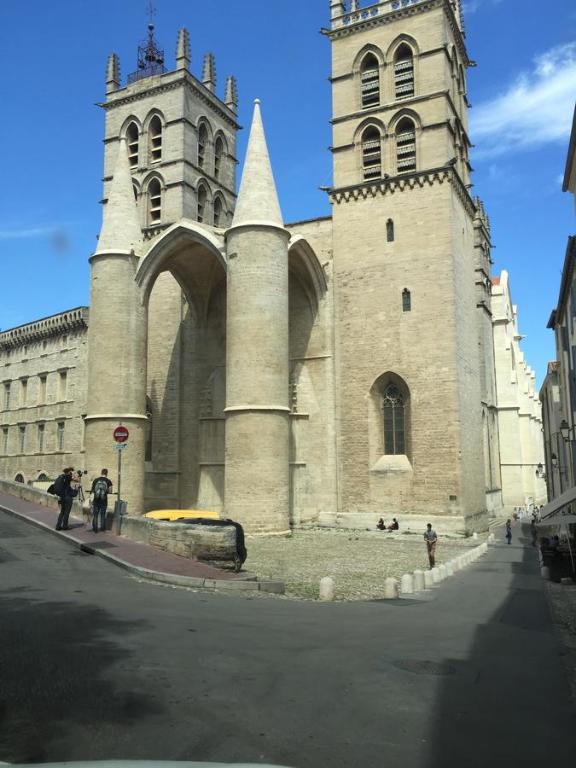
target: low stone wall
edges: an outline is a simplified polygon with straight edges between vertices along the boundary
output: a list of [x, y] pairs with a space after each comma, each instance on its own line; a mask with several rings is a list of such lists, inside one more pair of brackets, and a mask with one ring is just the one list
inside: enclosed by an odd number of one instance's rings
[[[25, 484], [8, 481], [0, 479], [0, 492], [8, 494], [20, 499], [58, 511], [59, 507], [58, 500], [56, 496], [49, 494], [45, 491]], [[83, 513], [81, 503], [75, 499], [73, 505], [71, 514], [75, 517], [81, 518]]]
[[236, 551], [236, 529], [232, 526], [221, 527], [178, 523], [152, 520], [141, 517], [135, 517], [125, 516], [122, 521], [122, 535], [134, 540], [184, 557], [207, 561], [233, 561]]

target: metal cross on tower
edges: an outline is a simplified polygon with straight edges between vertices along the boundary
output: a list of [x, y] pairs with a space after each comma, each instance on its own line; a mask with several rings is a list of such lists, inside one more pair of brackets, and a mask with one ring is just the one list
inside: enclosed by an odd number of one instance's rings
[[137, 71], [128, 77], [129, 83], [154, 75], [163, 74], [166, 70], [164, 64], [164, 50], [160, 49], [155, 39], [154, 32], [155, 28], [153, 22], [153, 18], [156, 13], [156, 10], [152, 0], [147, 0], [147, 13], [149, 21], [148, 26], [148, 34], [147, 39], [141, 42], [138, 48], [137, 67]]

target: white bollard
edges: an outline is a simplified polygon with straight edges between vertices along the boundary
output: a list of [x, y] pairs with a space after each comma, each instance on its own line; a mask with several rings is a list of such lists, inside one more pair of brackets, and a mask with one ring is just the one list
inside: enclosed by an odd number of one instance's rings
[[325, 577], [321, 579], [320, 584], [319, 596], [321, 601], [333, 601], [335, 597], [335, 582], [333, 578], [329, 577]]
[[414, 583], [414, 592], [419, 592], [424, 591], [425, 587], [425, 576], [423, 570], [416, 570], [413, 575]]
[[454, 569], [452, 561], [446, 562], [446, 566], [447, 576], [450, 577], [454, 576]]
[[473, 532], [472, 537], [474, 540], [478, 540], [478, 534], [477, 532]]
[[384, 586], [384, 599], [394, 599], [398, 598], [398, 583], [396, 579], [391, 577], [387, 577], [385, 581]]
[[414, 594], [414, 582], [412, 574], [405, 574], [401, 577], [400, 588], [400, 592], [402, 595], [407, 594]]
[[551, 576], [550, 572], [550, 568], [547, 566], [542, 566], [540, 570], [541, 570], [541, 574], [542, 578], [546, 580], [550, 580]]
[[494, 543], [495, 541], [495, 535], [494, 533], [490, 533], [488, 538], [488, 542], [490, 543]]
[[447, 578], [448, 574], [447, 569], [445, 564], [441, 564], [438, 569], [439, 570], [440, 580], [443, 581]]
[[457, 573], [461, 568], [459, 562], [459, 558], [457, 557], [450, 561], [453, 570], [453, 574]]
[[434, 582], [432, 573], [431, 569], [423, 572], [424, 578], [425, 589], [429, 589], [433, 586]]
[[431, 569], [433, 583], [436, 584], [440, 583], [441, 580], [439, 568], [435, 567]]

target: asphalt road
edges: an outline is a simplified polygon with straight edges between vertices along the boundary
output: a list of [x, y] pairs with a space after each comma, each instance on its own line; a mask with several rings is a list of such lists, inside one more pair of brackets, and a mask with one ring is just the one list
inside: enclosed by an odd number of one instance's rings
[[116, 759], [198, 760], [273, 763], [299, 768], [383, 768], [457, 768], [570, 765], [576, 754], [576, 727], [561, 657], [563, 652], [552, 630], [534, 552], [515, 537], [512, 547], [500, 545], [471, 569], [438, 587], [427, 599], [347, 604], [316, 604], [266, 598], [229, 597], [138, 582], [114, 566], [70, 547], [52, 536], [0, 513], [0, 762], [29, 762]]

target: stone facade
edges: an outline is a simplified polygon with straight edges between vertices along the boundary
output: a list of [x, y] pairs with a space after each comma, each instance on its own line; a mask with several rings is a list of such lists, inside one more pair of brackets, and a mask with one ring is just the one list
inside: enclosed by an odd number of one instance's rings
[[[175, 70], [167, 72], [160, 63], [148, 64], [121, 85], [118, 57], [109, 57], [105, 103], [104, 218], [96, 253], [91, 258], [91, 306], [86, 400], [77, 399], [76, 412], [85, 414], [87, 470], [116, 466], [111, 431], [120, 422], [131, 430], [124, 457], [123, 493], [133, 514], [165, 507], [218, 509], [245, 524], [249, 533], [286, 533], [291, 527], [311, 523], [347, 526], [372, 525], [379, 516], [401, 515], [406, 525], [418, 530], [433, 514], [437, 528], [466, 532], [487, 528], [488, 515], [502, 511], [498, 417], [490, 296], [490, 236], [488, 219], [480, 201], [471, 197], [465, 72], [468, 64], [459, 2], [431, 0], [409, 5], [389, 0], [362, 9], [331, 0], [331, 28], [324, 31], [332, 47], [334, 184], [328, 191], [334, 215], [285, 225], [280, 211], [258, 103], [255, 112], [240, 191], [236, 199], [236, 83], [229, 77], [222, 98], [217, 94], [214, 57], [207, 55], [201, 79], [191, 74], [188, 32], [179, 31]], [[106, 349], [109, 377], [92, 375]], [[152, 30], [147, 44], [156, 51]]]
[[549, 502], [569, 488], [569, 457], [568, 446], [562, 435], [560, 428], [563, 420], [563, 414], [560, 395], [558, 372], [558, 363], [554, 361], [548, 364], [547, 374], [540, 391], [545, 439], [544, 441], [545, 449], [546, 480]]
[[71, 465], [81, 470], [85, 466], [83, 417], [86, 399], [88, 308], [81, 307], [0, 333], [0, 478], [45, 486], [60, 473], [63, 467]]
[[512, 301], [508, 273], [504, 270], [499, 277], [493, 278], [491, 303], [493, 316], [496, 384], [503, 502], [505, 511], [510, 514], [514, 508], [532, 504], [542, 505], [546, 500], [546, 488], [543, 469], [544, 451], [541, 405], [535, 386], [535, 372], [527, 365], [521, 346], [522, 337], [518, 325], [518, 310]]

